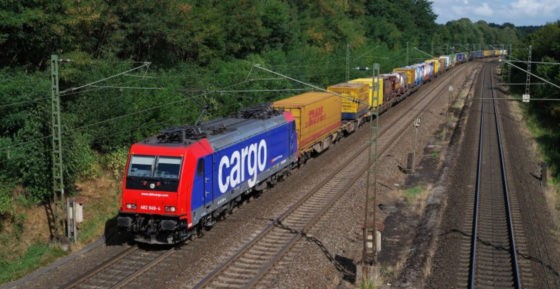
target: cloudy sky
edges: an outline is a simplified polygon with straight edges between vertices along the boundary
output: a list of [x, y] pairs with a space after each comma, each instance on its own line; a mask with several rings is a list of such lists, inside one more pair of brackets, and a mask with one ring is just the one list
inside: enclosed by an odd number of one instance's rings
[[502, 24], [507, 22], [512, 23], [517, 26], [536, 25], [542, 25], [560, 20], [560, 0], [461, 0], [431, 0], [433, 9], [438, 16], [436, 23], [444, 24], [448, 21], [463, 18], [468, 18], [474, 22], [481, 20], [491, 23]]

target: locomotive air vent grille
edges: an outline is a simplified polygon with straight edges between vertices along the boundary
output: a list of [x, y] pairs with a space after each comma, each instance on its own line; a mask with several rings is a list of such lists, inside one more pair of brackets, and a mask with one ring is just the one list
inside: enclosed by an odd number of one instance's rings
[[189, 144], [206, 137], [206, 133], [202, 131], [200, 127], [196, 126], [182, 126], [180, 127], [175, 127], [163, 130], [154, 138], [147, 139], [145, 142], [148, 143], [158, 143], [165, 144], [163, 143], [176, 144]]
[[251, 107], [242, 109], [233, 116], [246, 119], [267, 119], [280, 114], [281, 112], [278, 110], [274, 109], [270, 103], [264, 103]]

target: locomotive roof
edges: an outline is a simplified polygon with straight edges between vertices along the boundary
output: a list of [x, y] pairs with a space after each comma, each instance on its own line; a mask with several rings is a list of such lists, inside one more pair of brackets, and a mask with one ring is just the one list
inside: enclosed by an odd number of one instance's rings
[[286, 118], [282, 115], [278, 115], [267, 119], [251, 119], [229, 118], [218, 119], [208, 124], [208, 129], [210, 130], [217, 126], [218, 127], [225, 126], [225, 131], [216, 134], [208, 135], [208, 139], [214, 150], [218, 150], [222, 148], [230, 145], [233, 143], [237, 143], [261, 133], [272, 129], [286, 123]]
[[214, 150], [218, 150], [222, 148], [241, 141], [278, 126], [286, 123], [286, 117], [279, 111], [267, 108], [265, 112], [261, 109], [247, 109], [242, 111], [231, 117], [221, 118], [207, 121], [195, 126], [191, 125], [170, 128], [162, 131], [159, 135], [148, 138], [142, 142], [146, 144], [170, 146], [185, 146], [196, 142], [206, 137]]

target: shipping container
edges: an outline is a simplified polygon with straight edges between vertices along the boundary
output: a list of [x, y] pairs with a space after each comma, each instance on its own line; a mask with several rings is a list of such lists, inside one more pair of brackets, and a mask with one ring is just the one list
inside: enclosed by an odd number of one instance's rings
[[397, 84], [396, 88], [398, 96], [399, 95], [404, 94], [408, 86], [407, 76], [406, 73], [402, 72], [392, 72], [394, 73], [389, 73], [389, 75], [393, 75], [397, 80]]
[[[367, 85], [368, 89], [368, 101], [369, 105], [373, 108], [377, 107], [378, 103], [381, 105], [383, 104], [383, 92], [384, 88], [383, 79], [376, 78], [376, 82], [380, 82], [379, 83], [376, 96], [373, 95], [373, 92], [371, 88], [372, 84], [373, 83], [372, 78], [361, 78], [357, 79], [351, 80], [348, 82], [355, 83], [362, 83]], [[375, 98], [376, 97], [379, 99], [375, 100]]]
[[457, 61], [461, 63], [466, 62], [467, 60], [467, 58], [464, 52], [461, 52], [457, 53]]
[[385, 74], [381, 74], [380, 77], [382, 81], [383, 85], [383, 102], [386, 106], [390, 106], [394, 99], [397, 95], [396, 86], [397, 79], [393, 76]]
[[291, 112], [295, 120], [296, 127], [298, 151], [300, 156], [305, 155], [313, 151], [320, 152], [328, 147], [331, 142], [337, 139], [341, 125], [341, 98], [331, 93], [323, 92], [308, 92], [274, 102], [272, 107]]
[[412, 65], [408, 67], [411, 68], [415, 69], [415, 85], [417, 86], [422, 84], [423, 83], [424, 75], [424, 65], [416, 64]]
[[340, 94], [341, 98], [341, 104], [342, 120], [358, 120], [365, 115], [368, 111], [370, 106], [369, 103], [369, 92], [368, 85], [364, 83], [353, 83], [347, 82], [337, 84], [327, 87], [327, 90], [333, 92]]
[[442, 60], [443, 60], [444, 69], [446, 70], [450, 68], [450, 61], [449, 56], [442, 56], [438, 57]]
[[438, 58], [432, 58], [434, 59], [429, 59], [424, 62], [428, 63], [432, 63], [433, 71], [433, 76], [435, 76], [439, 74], [440, 72], [440, 62]]
[[440, 73], [442, 73], [446, 71], [444, 64], [444, 59], [440, 58], [434, 58], [438, 61], [439, 69]]
[[380, 76], [385, 84], [384, 86], [389, 90], [385, 91], [384, 90], [384, 95], [387, 99], [387, 102], [391, 101], [391, 100], [401, 93], [399, 93], [400, 87], [400, 81], [397, 76], [396, 74], [381, 74]]
[[398, 73], [404, 73], [406, 76], [406, 82], [407, 86], [412, 87], [416, 85], [415, 83], [416, 77], [415, 78], [416, 71], [414, 68], [406, 67], [399, 67], [401, 68], [397, 68], [393, 69], [393, 72]]
[[491, 57], [493, 53], [493, 51], [491, 50], [484, 50], [483, 53], [483, 57]]
[[449, 57], [450, 63], [450, 67], [454, 67], [456, 65], [457, 57], [455, 53], [452, 53], [448, 55]]
[[423, 63], [418, 63], [411, 66], [415, 67], [421, 71], [422, 82], [427, 82], [430, 78], [432, 73], [433, 67], [431, 64], [432, 63], [428, 63], [422, 62]]
[[475, 59], [482, 58], [483, 56], [483, 51], [479, 50], [477, 51], [472, 51], [471, 54], [472, 58]]

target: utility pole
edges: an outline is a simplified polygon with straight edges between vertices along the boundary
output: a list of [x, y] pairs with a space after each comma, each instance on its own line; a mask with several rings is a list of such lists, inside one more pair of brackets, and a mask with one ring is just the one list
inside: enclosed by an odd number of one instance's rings
[[367, 181], [364, 226], [363, 231], [363, 251], [362, 262], [358, 266], [358, 274], [361, 275], [361, 281], [366, 282], [375, 280], [377, 276], [375, 268], [376, 258], [377, 252], [381, 249], [378, 245], [380, 242], [380, 234], [377, 230], [376, 221], [377, 169], [377, 156], [379, 121], [379, 94], [378, 92], [380, 67], [378, 63], [372, 64], [372, 103], [377, 104], [374, 111], [375, 119], [371, 123], [371, 134], [368, 160]]
[[413, 150], [410, 170], [409, 173], [410, 171], [413, 175], [415, 172], [415, 163], [416, 151], [418, 134], [418, 130], [420, 126], [421, 118], [419, 115], [414, 121], [413, 124], [415, 131], [413, 146]]
[[432, 37], [431, 44], [431, 53], [429, 53], [433, 55], [434, 53], [434, 42]]
[[[508, 53], [508, 59], [510, 63], [511, 61], [512, 49], [512, 45], [510, 42], [509, 47], [509, 49], [507, 53]], [[510, 66], [506, 66], [508, 67], [508, 83], [511, 83], [511, 68]]]
[[531, 76], [531, 69], [532, 51], [532, 45], [529, 45], [528, 52], [528, 57], [527, 70], [526, 81], [525, 94], [529, 96], [530, 96], [530, 92]]
[[51, 125], [52, 135], [52, 151], [51, 155], [52, 161], [52, 172], [53, 184], [52, 188], [53, 192], [53, 206], [51, 206], [52, 213], [54, 224], [51, 224], [52, 228], [51, 233], [55, 241], [61, 241], [65, 226], [66, 206], [64, 192], [63, 169], [62, 151], [61, 130], [60, 100], [59, 83], [59, 59], [57, 55], [51, 55], [51, 111], [52, 121]]
[[346, 81], [350, 80], [349, 79], [349, 75], [350, 59], [350, 51], [349, 44], [347, 44], [346, 47]]
[[146, 62], [142, 65], [114, 75], [81, 86], [68, 89], [60, 92], [59, 87], [59, 64], [70, 61], [66, 59], [59, 59], [58, 55], [51, 55], [51, 114], [52, 150], [51, 154], [52, 164], [52, 178], [53, 182], [52, 191], [53, 191], [52, 202], [47, 207], [47, 215], [51, 232], [52, 241], [57, 242], [64, 246], [68, 245], [63, 242], [69, 239], [76, 243], [77, 239], [77, 232], [75, 223], [80, 221], [81, 217], [81, 211], [77, 215], [75, 207], [79, 205], [74, 201], [70, 202], [72, 207], [71, 215], [68, 214], [70, 208], [65, 199], [63, 172], [62, 145], [62, 134], [60, 100], [60, 95], [65, 93], [78, 91], [86, 87], [91, 86], [128, 73], [145, 67], [149, 67], [150, 63]]
[[407, 40], [406, 45], [406, 66], [410, 65], [409, 64], [409, 43]]

